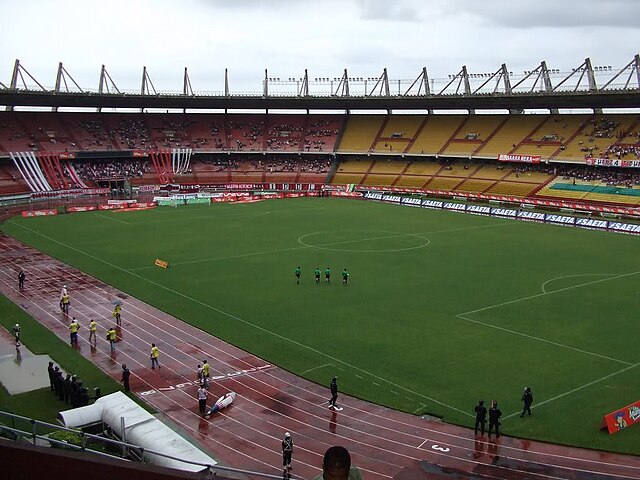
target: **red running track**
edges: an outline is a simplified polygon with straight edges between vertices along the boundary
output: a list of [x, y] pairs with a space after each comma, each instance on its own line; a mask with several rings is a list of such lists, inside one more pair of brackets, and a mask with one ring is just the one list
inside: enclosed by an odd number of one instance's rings
[[[328, 390], [289, 373], [119, 291], [8, 236], [0, 233], [0, 291], [67, 342], [69, 317], [60, 312], [58, 302], [61, 286], [66, 283], [71, 297], [71, 313], [81, 324], [78, 351], [115, 379], [120, 380], [122, 362], [132, 370], [131, 383], [132, 391], [151, 405], [226, 466], [278, 475], [281, 471], [281, 441], [285, 431], [291, 432], [295, 442], [293, 478], [312, 478], [320, 473], [323, 454], [330, 445], [344, 445], [351, 453], [353, 463], [361, 469], [365, 479], [461, 478], [465, 475], [486, 479], [605, 479], [640, 478], [640, 457], [621, 455], [555, 445], [503, 436], [493, 440], [475, 436], [472, 430], [395, 411], [343, 395], [339, 398], [343, 411], [333, 412], [327, 408]], [[207, 420], [198, 415], [195, 379], [196, 365], [206, 358], [211, 365], [210, 403], [228, 390], [239, 393], [233, 405]], [[108, 326], [112, 325], [112, 301], [117, 297], [123, 299], [123, 325], [118, 330], [117, 350], [113, 354], [104, 338]], [[152, 341], [161, 350], [160, 369], [150, 370], [149, 352]], [[99, 324], [97, 345], [88, 342], [88, 318], [95, 318]], [[17, 291], [17, 274], [20, 267], [28, 274], [24, 292]]]

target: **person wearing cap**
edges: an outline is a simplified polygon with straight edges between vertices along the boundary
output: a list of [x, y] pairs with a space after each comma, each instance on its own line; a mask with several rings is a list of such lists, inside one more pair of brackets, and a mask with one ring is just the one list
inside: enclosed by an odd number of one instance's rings
[[125, 392], [129, 392], [130, 390], [129, 377], [130, 379], [130, 371], [127, 367], [126, 364], [122, 364], [122, 375], [121, 382], [123, 383]]
[[286, 473], [292, 469], [291, 464], [293, 448], [293, 440], [290, 433], [286, 431], [284, 438], [282, 442], [283, 468], [284, 472]]
[[330, 389], [332, 397], [329, 401], [329, 408], [333, 410], [336, 408], [336, 401], [338, 397], [337, 376], [334, 376], [331, 381], [330, 385]]
[[523, 410], [520, 416], [522, 418], [525, 414], [525, 412], [528, 412], [528, 415], [531, 415], [531, 406], [533, 402], [533, 396], [530, 387], [525, 387], [523, 393], [521, 400], [522, 401], [524, 402]]
[[486, 417], [487, 413], [487, 409], [484, 405], [484, 400], [479, 400], [478, 405], [475, 406], [475, 434], [478, 435], [478, 427], [480, 427], [481, 435], [484, 435], [485, 431]]
[[66, 293], [64, 294], [63, 294], [60, 301], [60, 305], [62, 312], [68, 315], [69, 311], [70, 300], [70, 296]]
[[491, 436], [493, 428], [495, 427], [496, 438], [499, 438], [499, 434], [500, 418], [502, 413], [498, 407], [498, 402], [494, 400], [490, 409], [489, 410], [489, 426], [488, 435]]
[[21, 346], [20, 339], [20, 325], [17, 323], [16, 323], [12, 330], [15, 340], [15, 346], [17, 347]]

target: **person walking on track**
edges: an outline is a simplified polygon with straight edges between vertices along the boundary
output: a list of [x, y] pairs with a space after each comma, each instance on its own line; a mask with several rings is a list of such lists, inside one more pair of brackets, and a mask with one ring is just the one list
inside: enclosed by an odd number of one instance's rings
[[330, 389], [332, 397], [329, 401], [329, 408], [333, 410], [335, 410], [337, 406], [336, 405], [336, 401], [338, 397], [337, 376], [334, 376], [331, 381], [330, 385]]
[[160, 353], [158, 348], [155, 343], [151, 343], [151, 351], [150, 355], [151, 363], [151, 368], [155, 370], [155, 366], [160, 367], [158, 359]]

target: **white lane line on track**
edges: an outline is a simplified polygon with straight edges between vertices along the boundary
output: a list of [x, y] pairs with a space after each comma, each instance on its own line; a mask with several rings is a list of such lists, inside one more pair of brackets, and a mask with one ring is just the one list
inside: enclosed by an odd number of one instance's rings
[[[558, 455], [548, 454], [546, 454], [546, 455], [554, 457], [563, 458], [573, 458], [571, 457], [566, 457]], [[503, 447], [503, 448], [515, 450], [519, 450], [517, 448], [509, 447]], [[435, 433], [443, 434], [443, 432], [441, 432], [435, 431]], [[182, 331], [174, 326], [172, 327], [177, 329], [175, 330]], [[593, 462], [589, 460], [582, 460], [588, 462]], [[461, 448], [465, 449], [464, 447], [459, 447], [457, 448]], [[430, 453], [435, 453], [433, 452], [432, 452]], [[563, 467], [562, 467], [560, 468], [565, 468]]]
[[[578, 460], [582, 462], [593, 463], [607, 463], [605, 462], [595, 462], [591, 460], [573, 457], [569, 457], [562, 455], [558, 455], [542, 452], [533, 452], [541, 455], [559, 458], [566, 458]], [[450, 436], [453, 438], [459, 438], [465, 440], [470, 440], [468, 438], [447, 433], [435, 430], [433, 430], [434, 433], [440, 435]], [[522, 450], [515, 447], [506, 446], [501, 448], [509, 450], [519, 451]], [[461, 446], [457, 448], [466, 448]], [[403, 421], [398, 423], [403, 424]], [[181, 331], [180, 328], [176, 330]], [[428, 429], [424, 430], [432, 431]], [[635, 468], [633, 467], [627, 467], [630, 468]]]
[[[170, 398], [164, 391], [175, 391], [187, 396], [191, 401], [194, 397], [182, 389], [155, 387], [150, 384], [143, 375], [140, 375], [135, 369], [131, 373], [138, 378], [144, 383], [148, 385], [150, 390], [154, 390], [160, 395], [181, 408], [179, 409], [188, 413], [192, 417], [196, 414], [199, 421], [202, 421], [201, 417], [190, 409], [185, 407], [183, 403]], [[262, 435], [267, 435], [269, 444], [280, 439], [273, 437], [262, 431], [236, 420], [222, 412], [217, 415], [225, 417], [241, 425], [246, 428], [254, 431]], [[149, 365], [141, 362], [124, 351], [122, 346], [115, 354], [121, 356], [131, 359], [131, 363], [127, 359], [127, 363], [140, 365], [140, 370], [149, 371]], [[54, 321], [66, 326], [52, 311], [57, 311], [57, 305], [52, 305], [51, 311], [47, 311], [40, 305], [34, 303], [33, 306], [37, 309], [41, 310], [45, 315], [51, 317]], [[164, 370], [158, 370], [158, 377], [164, 381], [162, 374], [167, 371], [172, 372], [178, 377], [183, 377], [185, 381], [192, 382], [184, 373], [182, 373], [164, 364]], [[91, 349], [95, 348], [102, 354], [113, 360], [111, 354], [91, 345], [85, 337], [83, 336], [78, 338], [81, 343], [89, 345]], [[132, 350], [139, 352], [143, 358], [148, 358], [147, 352], [142, 350], [131, 343], [123, 340], [121, 343], [128, 346]], [[207, 422], [232, 436], [237, 436], [244, 441], [248, 440], [244, 437], [241, 437], [233, 432], [224, 428], [216, 424], [214, 420], [207, 420]], [[176, 362], [176, 364], [180, 364], [192, 371], [191, 367], [165, 352], [161, 352], [163, 358], [170, 358]], [[189, 427], [175, 417], [171, 417], [172, 420], [182, 425], [187, 429], [195, 432], [195, 436], [199, 435], [199, 430]], [[249, 455], [243, 453], [242, 455], [247, 457], [267, 467], [274, 466]], [[152, 340], [144, 340], [137, 335], [129, 331], [126, 336], [135, 338], [147, 344]], [[148, 396], [141, 396], [139, 392], [135, 392], [139, 397], [157, 407], [156, 403], [152, 401], [153, 399]], [[89, 299], [89, 295], [85, 291], [79, 290], [74, 298], [79, 298], [83, 296]], [[257, 443], [249, 441], [253, 444], [267, 451], [271, 451], [263, 442]], [[54, 332], [61, 340], [66, 342], [66, 330], [59, 335]], [[84, 307], [89, 309], [95, 313], [100, 314], [95, 310], [84, 303]], [[305, 465], [312, 468], [316, 468], [316, 465], [307, 464], [302, 462]], [[42, 280], [47, 283], [51, 283], [46, 280]], [[9, 286], [7, 281], [3, 282]], [[97, 294], [90, 292], [93, 296]], [[45, 324], [45, 328], [50, 328]], [[192, 357], [195, 361], [197, 357]], [[220, 443], [217, 439], [215, 443]], [[306, 450], [313, 454], [314, 452]], [[45, 272], [47, 270], [40, 270]], [[107, 372], [110, 377], [111, 375]], [[157, 408], [162, 411], [159, 407]]]
[[[220, 446], [226, 448], [252, 460], [257, 463], [262, 465], [266, 468], [273, 468], [272, 464], [262, 461], [243, 452], [239, 452], [235, 449], [228, 447], [225, 442], [208, 437]], [[201, 417], [193, 412], [189, 409], [184, 407], [184, 404], [172, 399], [167, 395], [159, 391], [160, 395], [166, 398], [169, 402], [174, 404], [181, 409], [192, 415], [197, 415], [200, 419]], [[126, 363], [140, 365], [141, 368], [148, 369], [148, 365], [143, 364], [135, 358], [129, 355], [120, 349], [117, 353], [130, 359]], [[183, 422], [174, 416], [175, 417], [171, 417], [172, 421], [182, 426], [185, 430], [194, 432], [194, 437], [200, 434], [199, 430], [193, 428]], [[42, 306], [33, 303], [34, 307], [42, 311], [44, 315], [52, 318], [59, 323], [60, 319], [54, 315], [49, 311], [45, 310]], [[143, 383], [147, 384], [151, 390], [154, 388], [144, 377], [145, 376], [136, 375], [140, 380]], [[112, 360], [111, 355], [101, 349], [95, 349], [103, 356]], [[79, 337], [79, 342], [86, 344], [93, 348], [85, 337]], [[66, 338], [55, 333], [58, 338], [66, 343]], [[257, 448], [268, 449], [261, 444], [254, 444]], [[206, 421], [222, 430], [225, 430], [211, 421]], [[128, 343], [130, 348], [140, 351], [141, 350]], [[152, 402], [148, 402], [160, 410], [161, 410], [157, 405]], [[180, 392], [185, 393], [189, 398], [193, 397], [180, 389]], [[178, 376], [184, 376], [178, 372], [174, 371]], [[50, 330], [48, 326], [45, 323], [44, 327]], [[234, 434], [228, 431], [226, 431], [231, 435]], [[9, 286], [10, 285], [6, 282], [4, 283]], [[107, 371], [106, 374], [111, 376]], [[144, 356], [146, 357], [146, 351]]]
[[14, 224], [21, 228], [44, 238], [52, 242], [67, 248], [137, 278], [206, 308], [251, 327], [262, 332], [306, 350], [326, 358], [336, 363], [362, 373], [378, 380], [390, 386], [411, 394], [419, 398], [425, 399], [469, 417], [473, 418], [473, 415], [463, 410], [436, 399], [420, 393], [374, 374], [368, 371], [306, 345], [260, 326], [242, 318], [168, 287], [123, 268], [65, 243], [19, 224]]

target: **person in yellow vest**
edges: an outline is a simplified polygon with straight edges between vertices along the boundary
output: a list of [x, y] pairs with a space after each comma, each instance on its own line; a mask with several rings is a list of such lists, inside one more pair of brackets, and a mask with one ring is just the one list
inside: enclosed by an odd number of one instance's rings
[[115, 329], [112, 325], [107, 332], [107, 339], [110, 343], [111, 352], [115, 352], [115, 345], [117, 337], [117, 334]]
[[155, 343], [151, 343], [151, 352], [150, 356], [151, 362], [151, 368], [155, 370], [155, 366], [160, 367], [158, 360], [159, 356], [159, 350]]
[[91, 318], [90, 322], [89, 327], [89, 340], [90, 344], [93, 338], [94, 345], [96, 342], [97, 322]]
[[202, 383], [205, 389], [209, 389], [210, 366], [207, 361], [208, 360], [203, 360], [202, 373]]
[[120, 304], [116, 304], [113, 311], [112, 315], [116, 320], [116, 325], [121, 325], [121, 306]]
[[80, 327], [75, 317], [73, 317], [72, 320], [71, 324], [69, 325], [70, 337], [70, 342], [72, 346], [77, 345], [78, 341], [78, 331]]
[[63, 312], [64, 313], [68, 315], [69, 311], [70, 298], [68, 294], [69, 293], [64, 293], [61, 298], [60, 302], [61, 308]]

